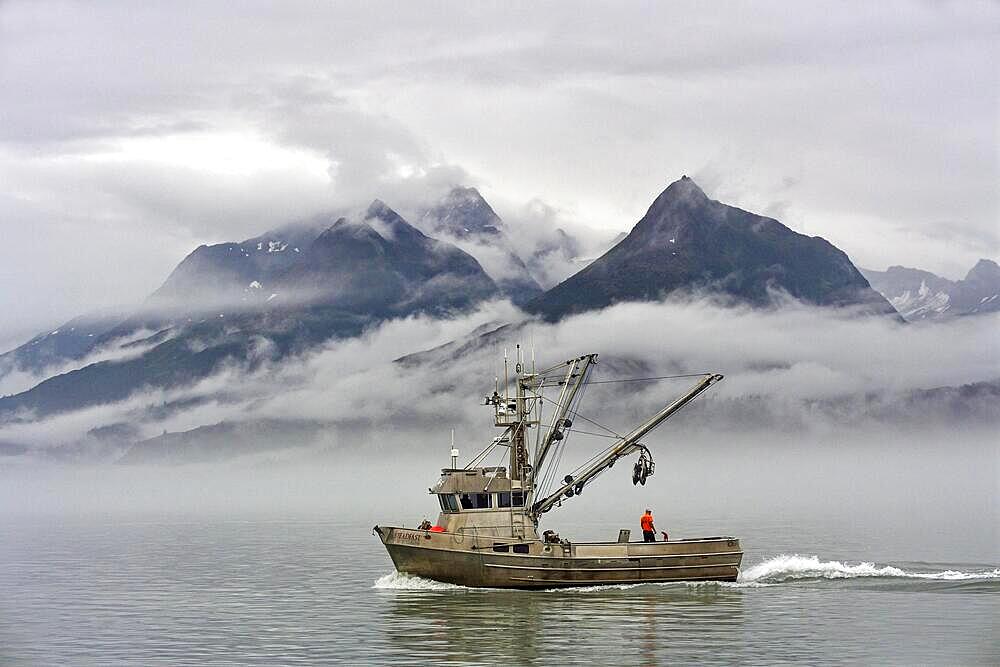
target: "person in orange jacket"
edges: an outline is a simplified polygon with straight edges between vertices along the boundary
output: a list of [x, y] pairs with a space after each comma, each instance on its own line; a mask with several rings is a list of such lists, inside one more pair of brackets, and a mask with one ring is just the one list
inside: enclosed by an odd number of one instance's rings
[[640, 518], [640, 523], [643, 534], [644, 542], [655, 542], [655, 528], [651, 509], [647, 508], [644, 515]]

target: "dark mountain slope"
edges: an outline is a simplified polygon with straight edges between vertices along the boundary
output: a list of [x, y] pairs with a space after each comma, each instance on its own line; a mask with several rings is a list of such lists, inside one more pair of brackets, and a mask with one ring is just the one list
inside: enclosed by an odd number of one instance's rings
[[[194, 317], [215, 312], [256, 308], [272, 294], [275, 278], [302, 260], [302, 253], [334, 219], [327, 215], [283, 227], [239, 243], [226, 243], [200, 246], [187, 256], [174, 270], [162, 285], [147, 300], [137, 317]], [[325, 222], [322, 228], [316, 227]]]
[[529, 304], [526, 309], [555, 321], [568, 314], [601, 308], [617, 302], [657, 300], [677, 290], [700, 291], [724, 294], [757, 307], [772, 304], [776, 292], [783, 292], [805, 302], [825, 306], [856, 306], [873, 313], [898, 317], [890, 304], [872, 288], [844, 253], [822, 238], [800, 235], [776, 221], [712, 200], [686, 175], [663, 191], [627, 237], [593, 263]]
[[464, 308], [497, 294], [496, 285], [472, 256], [452, 245], [430, 238], [411, 225], [381, 201], [374, 201], [361, 221], [339, 220], [312, 243], [302, 258], [276, 279], [278, 290], [298, 291], [305, 302], [337, 306], [352, 311], [360, 310], [381, 315], [406, 314], [418, 311], [440, 313]]
[[49, 367], [56, 366], [84, 358], [94, 347], [96, 342], [113, 329], [124, 319], [125, 315], [118, 313], [94, 313], [72, 319], [54, 330], [41, 333], [22, 345], [0, 356], [0, 376], [15, 370], [38, 373]]

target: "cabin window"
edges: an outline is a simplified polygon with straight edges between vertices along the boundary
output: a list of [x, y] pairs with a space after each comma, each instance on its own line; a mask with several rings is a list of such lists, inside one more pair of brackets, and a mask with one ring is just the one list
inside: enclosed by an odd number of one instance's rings
[[492, 507], [492, 501], [491, 494], [487, 493], [464, 493], [460, 495], [460, 502], [462, 509], [488, 509]]
[[510, 492], [499, 492], [497, 495], [497, 507], [502, 508], [507, 508], [511, 506], [511, 496]]
[[512, 550], [514, 553], [527, 554], [529, 551], [529, 545], [525, 544], [516, 544], [512, 546]]
[[445, 512], [458, 512], [458, 502], [453, 494], [439, 494], [439, 499], [442, 511]]
[[511, 497], [513, 507], [523, 507], [524, 503], [524, 494], [523, 490], [516, 490], [511, 492]]
[[508, 553], [509, 549], [508, 545], [504, 544], [494, 544], [492, 548], [493, 552]]

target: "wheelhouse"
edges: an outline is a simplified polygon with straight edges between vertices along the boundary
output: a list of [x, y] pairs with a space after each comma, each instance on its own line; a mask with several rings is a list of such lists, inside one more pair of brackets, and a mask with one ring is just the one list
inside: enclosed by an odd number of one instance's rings
[[437, 496], [441, 512], [437, 524], [449, 532], [463, 532], [474, 531], [480, 534], [510, 535], [511, 528], [515, 525], [520, 527], [523, 523], [526, 495], [519, 482], [510, 480], [505, 467], [483, 467], [467, 469], [444, 468], [438, 483], [428, 491]]

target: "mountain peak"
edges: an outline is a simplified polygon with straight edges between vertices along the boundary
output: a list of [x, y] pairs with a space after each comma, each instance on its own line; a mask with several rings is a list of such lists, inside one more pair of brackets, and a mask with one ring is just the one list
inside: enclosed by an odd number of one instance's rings
[[803, 302], [823, 306], [856, 306], [864, 311], [898, 317], [890, 304], [873, 290], [844, 253], [824, 240], [796, 233], [775, 220], [709, 199], [693, 180], [686, 176], [669, 185], [656, 199], [628, 236], [590, 265], [528, 304], [527, 309], [553, 321], [571, 313], [602, 308], [621, 301], [656, 301], [673, 292], [688, 293], [715, 292], [757, 307], [774, 305], [775, 295], [782, 292]]
[[473, 187], [456, 186], [452, 188], [421, 216], [419, 227], [436, 237], [454, 240], [458, 245], [476, 257], [487, 273], [499, 286], [503, 294], [507, 296], [518, 306], [541, 294], [541, 287], [535, 280], [505, 234], [503, 222], [478, 190]]
[[327, 230], [326, 229], [306, 251], [343, 243], [347, 240], [354, 241], [377, 241], [381, 237], [370, 225], [343, 217], [339, 217]]
[[488, 205], [477, 188], [470, 186], [454, 186], [445, 197], [445, 200], [454, 200], [474, 202], [481, 202]]
[[380, 236], [384, 239], [391, 242], [422, 243], [430, 242], [428, 238], [419, 230], [408, 222], [397, 212], [379, 199], [375, 199], [367, 210], [363, 218], [362, 224], [369, 226]]
[[656, 208], [668, 205], [680, 205], [699, 206], [710, 201], [704, 191], [686, 174], [679, 179], [673, 182], [656, 198], [651, 208]]
[[499, 218], [477, 188], [469, 186], [454, 186], [440, 201], [438, 208], [449, 207], [454, 208], [458, 207], [463, 208], [468, 211], [476, 210], [481, 211], [488, 216], [496, 216], [498, 220]]
[[700, 187], [688, 176], [685, 175], [672, 183], [657, 196], [636, 228], [647, 234], [665, 232], [671, 234], [677, 233], [677, 226], [685, 226], [695, 221], [702, 224], [715, 218], [707, 214], [712, 202]]
[[365, 219], [372, 218], [379, 218], [398, 217], [395, 211], [380, 199], [375, 198], [367, 209], [364, 216]]
[[500, 218], [476, 188], [455, 186], [435, 206], [426, 211], [424, 219], [435, 232], [443, 232], [457, 238], [464, 238], [468, 236], [496, 236], [501, 234], [503, 224]]
[[985, 258], [979, 260], [973, 268], [967, 273], [966, 280], [985, 280], [996, 281], [1000, 280], [1000, 266], [994, 261]]

